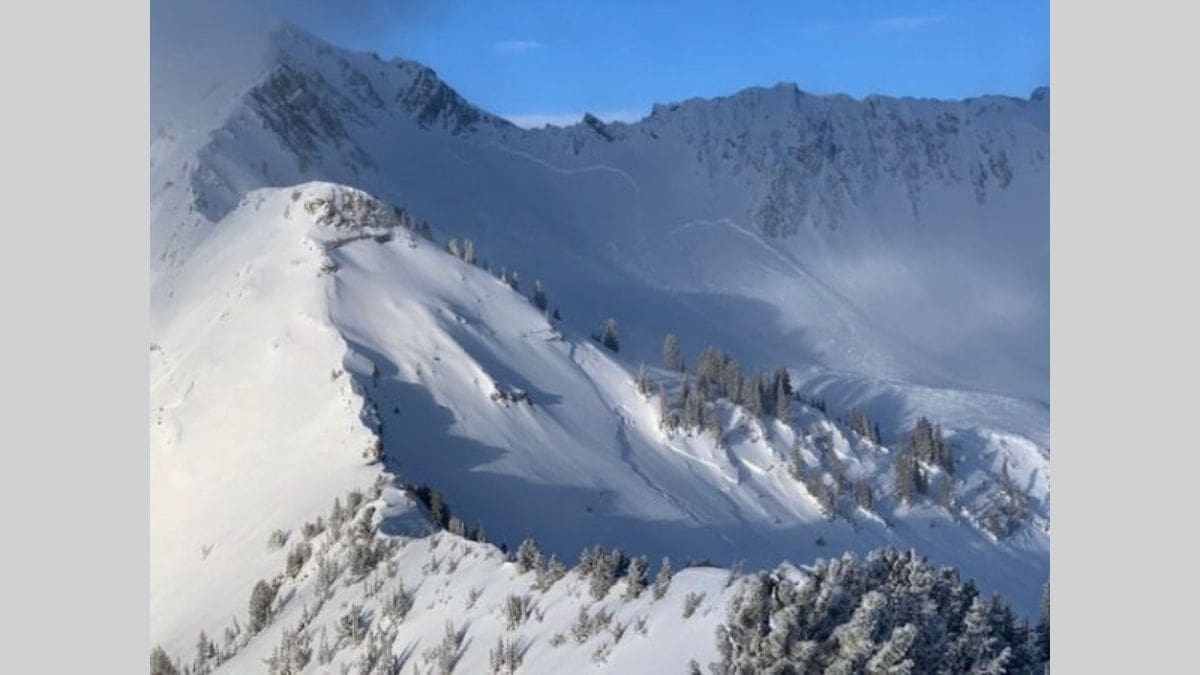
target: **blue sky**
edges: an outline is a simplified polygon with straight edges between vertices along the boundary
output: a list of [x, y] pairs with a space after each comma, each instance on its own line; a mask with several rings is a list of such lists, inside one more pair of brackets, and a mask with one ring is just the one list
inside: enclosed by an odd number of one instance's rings
[[992, 93], [1027, 96], [1035, 87], [1049, 83], [1049, 0], [874, 2], [852, 0], [817, 2], [664, 2], [620, 0], [573, 2], [461, 0], [457, 2], [393, 2], [352, 0], [333, 12], [319, 0], [294, 0], [286, 10], [298, 23], [340, 45], [418, 60], [433, 68], [463, 95], [487, 110], [525, 121], [575, 119], [586, 110], [607, 118], [629, 118], [645, 113], [653, 103], [727, 94], [748, 86], [792, 82], [813, 93], [881, 94], [957, 98]]

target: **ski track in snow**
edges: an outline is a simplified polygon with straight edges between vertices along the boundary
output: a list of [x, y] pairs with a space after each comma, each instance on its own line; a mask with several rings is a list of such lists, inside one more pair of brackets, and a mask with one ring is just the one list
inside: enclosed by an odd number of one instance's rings
[[590, 172], [608, 172], [619, 176], [627, 182], [634, 191], [636, 197], [641, 198], [641, 188], [637, 181], [627, 172], [621, 169], [607, 165], [593, 165], [571, 168], [554, 165], [548, 161], [526, 152], [500, 144], [490, 144], [484, 147], [494, 148], [527, 160], [553, 172], [564, 175], [572, 175]]

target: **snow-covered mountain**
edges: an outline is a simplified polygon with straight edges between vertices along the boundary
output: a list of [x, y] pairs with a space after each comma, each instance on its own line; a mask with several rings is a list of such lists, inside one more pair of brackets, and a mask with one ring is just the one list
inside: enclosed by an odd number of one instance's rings
[[[959, 102], [811, 96], [785, 85], [659, 107], [641, 122], [523, 130], [474, 106], [421, 64], [341, 51], [288, 25], [247, 51], [235, 74], [173, 64], [153, 76], [151, 303], [151, 639], [172, 654], [190, 653], [200, 630], [214, 635], [243, 613], [255, 581], [279, 575], [298, 536], [274, 551], [267, 543], [276, 530], [297, 533], [349, 490], [371, 491], [380, 475], [399, 476], [374, 501], [381, 536], [424, 548], [429, 526], [407, 485], [427, 484], [446, 499], [453, 515], [513, 549], [526, 536], [571, 565], [584, 545], [618, 546], [631, 555], [767, 567], [888, 545], [912, 547], [1033, 612], [1049, 570], [1048, 255], [1048, 90], [1024, 100], [993, 97]], [[754, 414], [738, 396], [712, 395], [702, 404], [708, 430], [662, 427], [661, 391], [680, 415], [701, 349], [712, 344], [737, 358], [744, 372], [785, 366], [797, 391], [789, 410]], [[896, 492], [904, 447], [918, 416], [939, 421], [956, 456], [953, 471], [923, 460], [927, 495], [904, 505]], [[681, 663], [694, 634], [708, 641], [694, 656], [705, 663], [723, 606], [679, 630]], [[690, 375], [659, 367], [666, 333], [678, 334]], [[614, 353], [588, 337], [609, 316], [618, 321], [620, 350]], [[501, 588], [510, 575], [489, 563], [461, 582]], [[878, 440], [853, 431], [846, 417], [860, 406], [881, 428]], [[712, 602], [725, 591], [724, 575], [688, 570]], [[483, 664], [496, 637], [480, 633], [465, 662]], [[441, 640], [445, 615], [430, 612], [420, 640]], [[470, 240], [476, 261], [445, 252], [449, 239]], [[536, 279], [562, 320], [530, 302]], [[453, 545], [489, 561], [496, 550], [463, 542]], [[279, 636], [245, 647], [261, 658]], [[1002, 517], [1010, 508], [1023, 514], [1010, 533]], [[193, 86], [174, 92], [184, 70]]]

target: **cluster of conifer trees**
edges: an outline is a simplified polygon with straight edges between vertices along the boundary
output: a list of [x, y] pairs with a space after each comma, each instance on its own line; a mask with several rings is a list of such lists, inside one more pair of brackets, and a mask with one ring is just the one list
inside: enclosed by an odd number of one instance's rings
[[963, 582], [953, 568], [934, 568], [915, 553], [883, 548], [860, 560], [851, 554], [806, 568], [807, 579], [798, 583], [783, 569], [762, 573], [748, 582], [729, 605], [727, 622], [718, 629], [717, 644], [720, 661], [710, 668], [717, 675], [747, 675], [759, 673], [1042, 673], [1049, 658], [1049, 599], [1047, 588], [1040, 624], [1032, 629], [999, 597], [983, 598], [971, 581]]
[[[669, 396], [665, 385], [659, 385], [660, 411], [660, 422], [665, 429], [704, 430], [719, 438], [721, 433], [720, 421], [711, 403], [719, 399], [724, 399], [740, 406], [756, 417], [767, 415], [786, 422], [790, 417], [794, 392], [786, 368], [781, 367], [772, 372], [757, 372], [751, 375], [743, 375], [740, 364], [728, 353], [711, 347], [699, 352], [693, 374], [686, 366], [676, 336], [668, 333], [663, 342], [663, 368], [684, 374], [678, 405]], [[640, 367], [636, 382], [640, 393], [648, 396], [654, 391], [644, 364]]]

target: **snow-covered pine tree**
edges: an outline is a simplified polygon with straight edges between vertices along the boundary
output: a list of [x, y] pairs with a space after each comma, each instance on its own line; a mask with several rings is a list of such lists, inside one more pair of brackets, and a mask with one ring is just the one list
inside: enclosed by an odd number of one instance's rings
[[806, 464], [803, 458], [801, 445], [799, 437], [793, 443], [788, 469], [790, 474], [795, 480], [804, 482], [806, 473]]
[[542, 564], [535, 571], [536, 577], [534, 587], [542, 592], [546, 591], [565, 575], [567, 571], [565, 566], [555, 554], [551, 554], [549, 559], [542, 558]]
[[683, 370], [683, 362], [678, 341], [674, 334], [667, 334], [664, 339], [663, 346], [663, 364], [664, 368], [670, 371], [678, 372]]
[[918, 491], [918, 482], [917, 473], [919, 469], [913, 449], [908, 449], [898, 454], [895, 461], [895, 487], [896, 493], [902, 502], [906, 504], [911, 504], [915, 502]]
[[277, 589], [274, 585], [260, 579], [255, 585], [252, 590], [249, 602], [249, 611], [250, 621], [249, 628], [252, 633], [256, 633], [268, 624], [270, 619], [272, 605], [274, 601]]
[[166, 653], [161, 646], [157, 646], [151, 651], [150, 660], [150, 671], [151, 675], [179, 675], [179, 670]]
[[625, 595], [627, 599], [636, 599], [646, 587], [648, 582], [648, 560], [643, 556], [639, 556], [630, 560], [629, 567], [626, 578], [627, 585]]
[[535, 285], [533, 294], [531, 300], [535, 307], [544, 312], [547, 309], [548, 303], [547, 297], [543, 286], [540, 280], [535, 280]]
[[619, 351], [618, 326], [615, 318], [610, 317], [604, 324], [602, 341], [603, 345], [611, 351], [615, 352]]
[[869, 511], [873, 509], [874, 499], [872, 491], [869, 482], [864, 479], [859, 479], [855, 485], [855, 500], [857, 505], [865, 510]]
[[742, 405], [752, 416], [759, 417], [764, 413], [764, 402], [762, 397], [763, 383], [763, 377], [761, 373], [756, 373], [755, 375], [745, 380], [742, 386]]
[[860, 436], [869, 440], [874, 440], [874, 436], [871, 422], [866, 413], [861, 407], [857, 407], [851, 411], [851, 429]]
[[645, 364], [644, 362], [639, 365], [638, 373], [636, 379], [636, 385], [639, 393], [647, 397], [651, 391], [651, 386]]
[[516, 556], [516, 561], [519, 573], [523, 574], [540, 568], [542, 564], [542, 554], [533, 539], [527, 538], [519, 545]]
[[673, 574], [669, 557], [664, 557], [659, 570], [656, 576], [653, 586], [653, 596], [655, 600], [663, 598], [668, 590], [670, 586]]
[[781, 421], [786, 422], [790, 421], [791, 401], [791, 389], [786, 370], [782, 370], [783, 376], [776, 379], [775, 404], [773, 412], [774, 416]]
[[1050, 636], [1051, 618], [1050, 595], [1050, 586], [1048, 582], [1044, 589], [1040, 612], [1039, 621], [1035, 629], [1034, 640], [1035, 652], [1041, 662], [1048, 663], [1050, 658]]
[[659, 419], [661, 428], [668, 431], [673, 431], [676, 427], [675, 415], [671, 406], [669, 396], [665, 385], [660, 385], [659, 394]]

